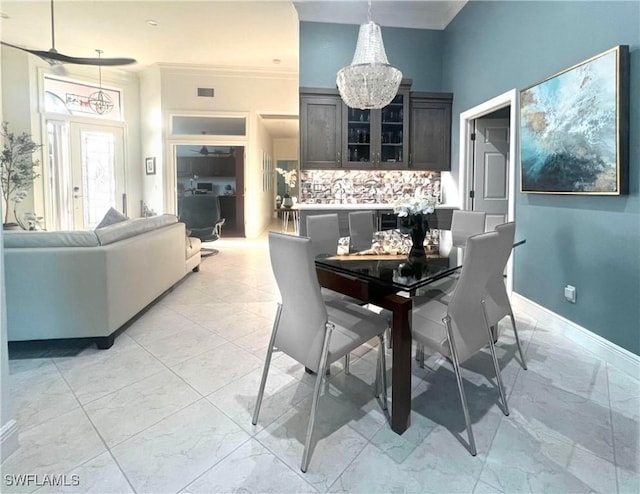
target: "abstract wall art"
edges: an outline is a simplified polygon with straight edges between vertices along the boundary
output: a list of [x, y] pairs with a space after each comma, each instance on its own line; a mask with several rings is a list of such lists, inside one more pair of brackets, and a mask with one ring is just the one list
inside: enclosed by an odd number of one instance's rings
[[618, 195], [627, 193], [629, 106], [629, 55], [628, 46], [620, 45], [520, 91], [521, 192], [529, 193]]

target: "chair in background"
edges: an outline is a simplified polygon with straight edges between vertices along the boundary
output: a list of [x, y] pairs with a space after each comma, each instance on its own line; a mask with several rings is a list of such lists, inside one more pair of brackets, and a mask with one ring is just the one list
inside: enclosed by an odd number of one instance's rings
[[[225, 219], [221, 218], [219, 197], [213, 195], [203, 194], [201, 195], [187, 195], [183, 197], [180, 207], [179, 221], [184, 222], [189, 236], [195, 237], [199, 238], [202, 242], [213, 241], [217, 240], [221, 234], [221, 227], [225, 224]], [[212, 255], [218, 252], [216, 249], [202, 248], [201, 253], [202, 256]]]
[[[268, 348], [252, 421], [256, 426], [273, 350], [277, 348], [317, 374], [301, 466], [302, 472], [306, 472], [309, 464], [313, 431], [322, 381], [329, 365], [376, 336], [380, 339], [377, 375], [383, 376], [381, 380], [376, 379], [376, 396], [382, 395], [382, 407], [386, 410], [387, 403], [386, 390], [385, 356], [384, 347], [384, 334], [388, 324], [384, 318], [360, 306], [339, 300], [325, 303], [322, 297], [317, 277], [312, 250], [312, 242], [309, 238], [269, 232], [269, 247], [272, 269], [281, 295]], [[383, 388], [378, 391], [380, 380]]]
[[477, 211], [455, 210], [453, 212], [451, 227], [452, 243], [454, 247], [464, 247], [468, 237], [485, 232], [485, 221], [486, 213]]
[[[467, 239], [471, 236], [485, 232], [485, 223], [486, 213], [482, 212], [461, 210], [453, 210], [451, 226], [452, 242], [453, 247], [465, 247]], [[419, 292], [421, 297], [416, 300], [415, 304], [421, 305], [424, 295], [427, 299], [436, 298], [444, 303], [448, 303], [455, 283], [458, 278], [458, 273], [455, 273], [431, 285], [428, 290]], [[422, 352], [421, 347], [417, 351]]]
[[357, 251], [363, 251], [371, 248], [375, 229], [374, 226], [374, 215], [372, 211], [356, 211], [348, 213], [348, 217], [350, 237], [350, 250]]
[[338, 215], [335, 213], [329, 214], [311, 215], [306, 217], [307, 235], [312, 241], [311, 250], [313, 258], [323, 254], [333, 255], [337, 254], [338, 243], [340, 236]]
[[494, 231], [496, 227], [497, 226], [506, 222], [504, 220], [504, 215], [488, 215], [486, 216], [485, 225], [485, 231]]
[[497, 253], [499, 245], [499, 237], [497, 232], [489, 232], [469, 237], [466, 243], [466, 251], [459, 279], [450, 302], [447, 306], [437, 301], [428, 302], [415, 309], [412, 314], [412, 334], [417, 343], [438, 352], [451, 361], [456, 377], [468, 436], [471, 455], [476, 456], [476, 448], [459, 365], [489, 344], [505, 416], [509, 412], [499, 366], [485, 307], [485, 295], [488, 282], [500, 263]]
[[512, 250], [515, 237], [515, 222], [510, 222], [495, 226], [495, 231], [498, 233], [499, 239], [496, 255], [499, 261], [494, 272], [487, 283], [486, 306], [488, 320], [490, 325], [494, 343], [499, 338], [499, 328], [498, 324], [505, 316], [509, 316], [511, 321], [512, 326], [523, 369], [527, 369], [516, 326], [515, 319], [506, 289], [504, 281], [504, 271], [508, 260]]

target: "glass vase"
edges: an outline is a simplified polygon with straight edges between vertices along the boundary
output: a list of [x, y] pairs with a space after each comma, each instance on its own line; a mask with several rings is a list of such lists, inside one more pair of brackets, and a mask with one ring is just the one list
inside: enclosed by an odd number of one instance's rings
[[402, 233], [410, 235], [412, 242], [412, 246], [409, 253], [409, 257], [424, 257], [426, 253], [424, 246], [425, 236], [430, 229], [426, 215], [419, 213], [406, 216], [401, 218], [400, 229]]

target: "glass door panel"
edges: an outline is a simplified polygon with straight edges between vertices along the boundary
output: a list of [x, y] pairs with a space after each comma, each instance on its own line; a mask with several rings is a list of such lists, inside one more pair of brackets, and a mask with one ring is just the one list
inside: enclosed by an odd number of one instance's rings
[[73, 230], [73, 216], [71, 194], [71, 175], [69, 153], [69, 124], [63, 121], [47, 120], [47, 129], [48, 176], [49, 190], [49, 213], [47, 217], [47, 228], [55, 230]]
[[74, 229], [85, 230], [95, 228], [99, 223], [109, 208], [113, 207], [126, 214], [126, 210], [123, 147], [123, 132], [121, 128], [76, 124], [71, 124], [71, 154], [74, 159], [71, 160], [71, 196]]
[[381, 135], [380, 133], [381, 151], [380, 160], [382, 164], [387, 163], [403, 162], [403, 147], [404, 137], [403, 133], [404, 119], [404, 110], [403, 95], [399, 94], [394, 98], [392, 102], [381, 110]]
[[348, 140], [348, 162], [352, 163], [359, 162], [365, 162], [370, 163], [372, 155], [371, 142], [371, 111], [351, 108], [348, 108], [347, 138]]

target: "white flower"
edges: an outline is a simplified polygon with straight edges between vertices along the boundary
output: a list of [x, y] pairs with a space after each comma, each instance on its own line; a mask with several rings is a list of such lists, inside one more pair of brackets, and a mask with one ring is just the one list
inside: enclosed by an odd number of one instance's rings
[[438, 203], [438, 199], [432, 195], [428, 194], [423, 196], [413, 196], [405, 195], [404, 197], [396, 199], [393, 205], [394, 207], [394, 212], [398, 214], [399, 217], [405, 217], [409, 215], [420, 214], [430, 214], [434, 212], [435, 207]]
[[286, 185], [290, 188], [295, 188], [297, 184], [297, 170], [295, 169], [289, 170], [285, 170], [281, 168], [276, 168], [276, 170], [279, 174], [283, 176]]

